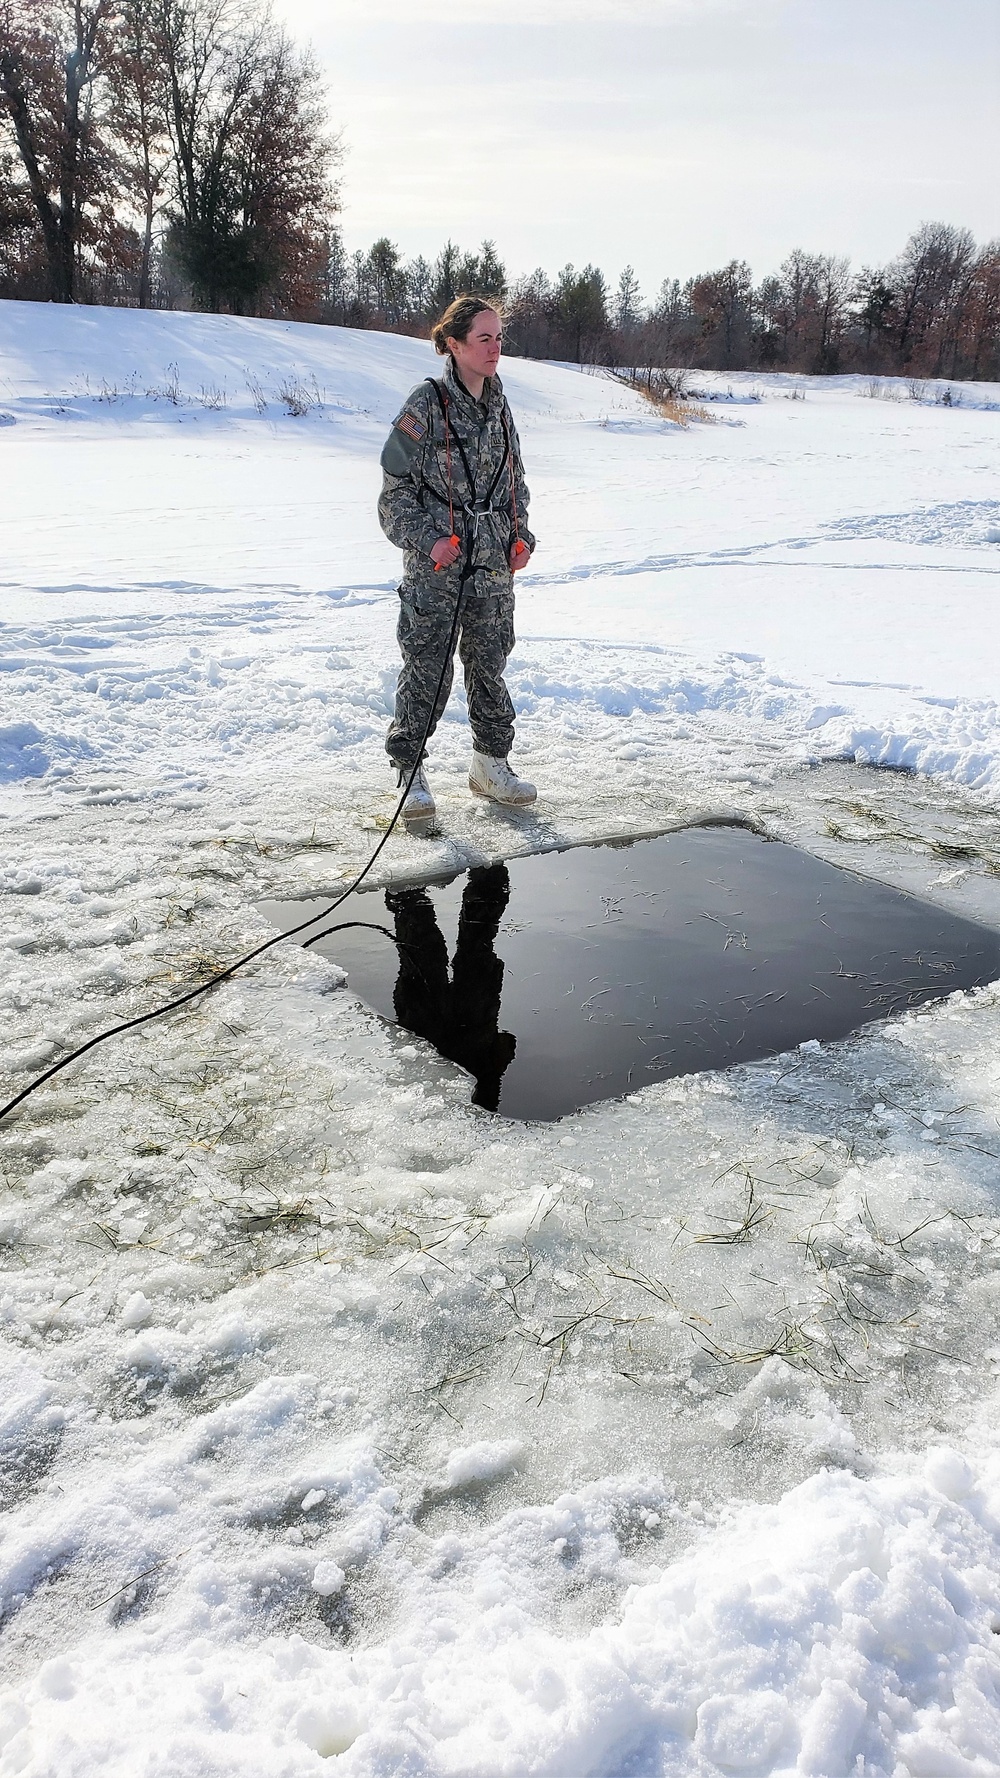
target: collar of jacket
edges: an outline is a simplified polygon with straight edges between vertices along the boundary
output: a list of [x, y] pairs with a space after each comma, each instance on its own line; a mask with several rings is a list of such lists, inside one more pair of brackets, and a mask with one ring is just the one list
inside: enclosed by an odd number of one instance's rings
[[464, 406], [470, 417], [474, 415], [478, 423], [482, 424], [484, 408], [487, 415], [493, 414], [499, 407], [503, 399], [502, 383], [498, 375], [485, 379], [482, 397], [477, 401], [466, 388], [459, 376], [452, 357], [449, 353], [441, 380], [450, 398], [458, 403], [460, 409]]

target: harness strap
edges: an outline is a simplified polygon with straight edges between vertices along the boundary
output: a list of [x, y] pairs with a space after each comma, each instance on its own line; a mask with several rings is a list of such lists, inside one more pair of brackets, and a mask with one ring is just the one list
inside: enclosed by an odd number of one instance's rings
[[450, 511], [452, 506], [450, 439], [454, 437], [473, 504], [465, 506], [466, 513], [473, 521], [474, 529], [480, 515], [494, 510], [493, 497], [506, 471], [510, 479], [514, 528], [516, 533], [518, 525], [513, 479], [512, 442], [505, 411], [501, 409], [500, 417], [506, 447], [505, 454], [495, 473], [485, 496], [478, 496], [476, 484], [460, 434], [451, 427], [448, 398], [437, 379], [429, 377], [425, 379], [434, 390], [441, 410], [444, 424], [449, 487], [448, 488]]

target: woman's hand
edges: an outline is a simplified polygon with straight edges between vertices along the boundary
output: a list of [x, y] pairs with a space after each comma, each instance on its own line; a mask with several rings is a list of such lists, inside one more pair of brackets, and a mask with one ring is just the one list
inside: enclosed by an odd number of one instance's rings
[[461, 548], [452, 537], [440, 539], [429, 552], [436, 569], [443, 569], [452, 565], [459, 557], [461, 553]]
[[530, 560], [531, 556], [530, 548], [521, 540], [517, 540], [511, 547], [509, 557], [509, 562], [512, 573], [515, 573], [526, 566]]

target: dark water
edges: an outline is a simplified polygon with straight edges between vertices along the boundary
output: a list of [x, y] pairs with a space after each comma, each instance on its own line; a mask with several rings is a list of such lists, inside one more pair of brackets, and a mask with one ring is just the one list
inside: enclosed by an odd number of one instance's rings
[[[526, 857], [464, 873], [446, 884], [358, 896], [336, 916], [382, 922], [400, 943], [368, 930], [341, 932], [315, 946], [347, 969], [350, 987], [375, 1010], [424, 1037], [475, 1077], [474, 1101], [511, 1118], [544, 1120], [674, 1075], [729, 1066], [792, 1048], [806, 1039], [836, 1039], [874, 1019], [1000, 977], [1000, 935], [898, 891], [855, 876], [790, 846], [735, 828], [711, 828]], [[268, 902], [264, 909], [276, 925], [290, 927], [324, 904]]]

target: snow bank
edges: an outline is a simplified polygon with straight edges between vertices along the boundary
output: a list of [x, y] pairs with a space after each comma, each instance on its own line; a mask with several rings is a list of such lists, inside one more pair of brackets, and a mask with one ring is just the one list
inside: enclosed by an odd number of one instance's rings
[[[393, 418], [407, 389], [441, 363], [429, 344], [396, 335], [327, 327], [185, 313], [78, 307], [5, 301], [0, 302], [0, 392], [9, 424], [33, 418], [127, 420], [156, 413], [165, 420], [247, 418], [327, 416], [374, 417], [381, 428]], [[599, 420], [614, 412], [642, 415], [643, 403], [626, 389], [609, 390], [574, 374], [572, 407], [584, 417]], [[566, 402], [567, 375], [540, 363], [525, 376], [514, 373], [520, 408], [543, 413]]]
[[[0, 1770], [20, 1773], [163, 1772], [308, 1774], [333, 1757], [352, 1778], [536, 1773], [557, 1778], [647, 1770], [682, 1775], [740, 1772], [808, 1775], [994, 1773], [1000, 1732], [996, 1627], [998, 1468], [995, 1456], [974, 1467], [949, 1450], [936, 1450], [918, 1473], [873, 1480], [826, 1472], [792, 1490], [777, 1506], [736, 1508], [686, 1556], [626, 1592], [616, 1623], [563, 1636], [541, 1625], [525, 1565], [542, 1577], [571, 1561], [584, 1573], [627, 1573], [612, 1530], [615, 1509], [641, 1502], [641, 1489], [621, 1489], [617, 1503], [597, 1489], [504, 1516], [485, 1533], [439, 1537], [419, 1590], [404, 1597], [391, 1641], [337, 1649], [295, 1633], [233, 1642], [235, 1578], [194, 1549], [149, 1565], [154, 1578], [185, 1571], [168, 1611], [157, 1611], [139, 1580], [100, 1609], [97, 1625], [117, 1620], [111, 1662], [106, 1628], [42, 1663], [30, 1684], [7, 1697], [0, 1720]], [[260, 1597], [312, 1590], [331, 1604], [345, 1586], [345, 1572], [290, 1543], [274, 1549], [252, 1578]], [[180, 1533], [166, 1500], [171, 1545]], [[397, 1563], [396, 1585], [405, 1588], [405, 1563]]]

